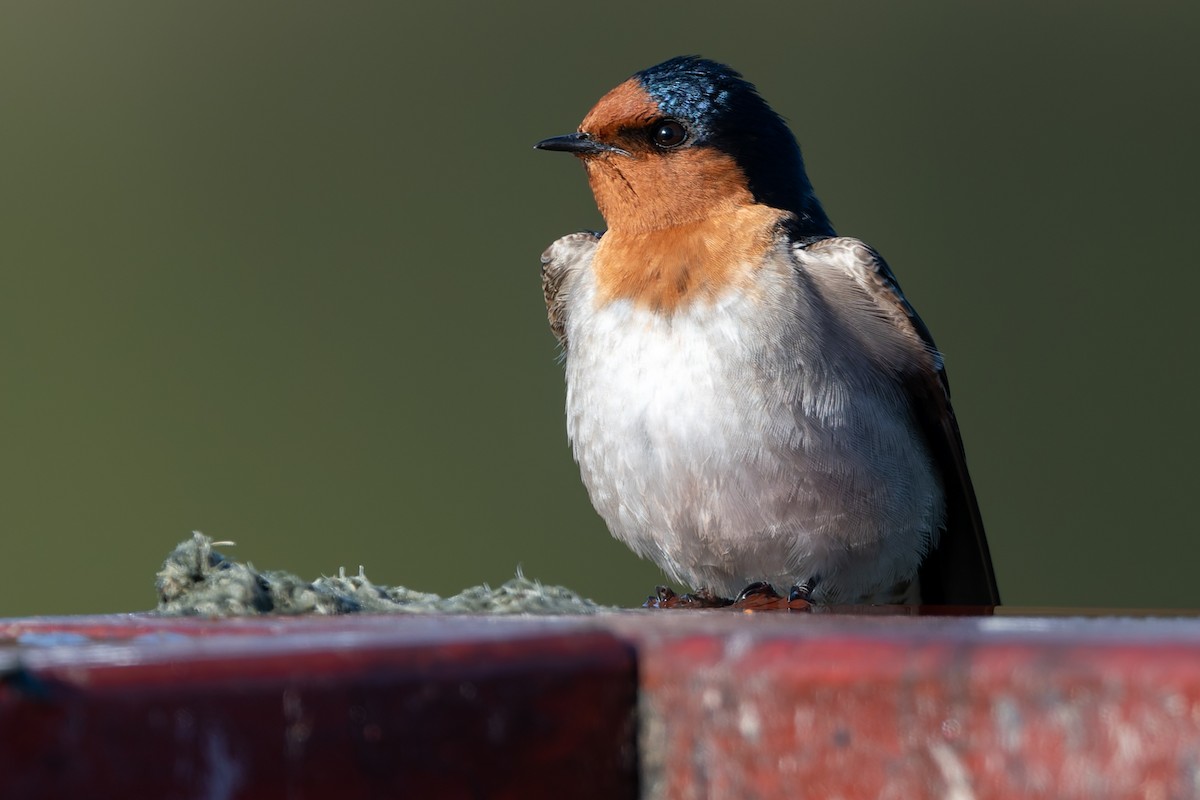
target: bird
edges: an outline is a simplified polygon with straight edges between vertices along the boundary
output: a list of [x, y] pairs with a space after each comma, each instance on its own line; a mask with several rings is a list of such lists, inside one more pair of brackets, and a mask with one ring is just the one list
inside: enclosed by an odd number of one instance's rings
[[862, 240], [837, 235], [809, 180], [799, 145], [789, 126], [738, 71], [700, 56], [679, 56], [636, 73], [602, 96], [573, 133], [539, 140], [536, 149], [571, 153], [581, 161], [606, 230], [571, 233], [553, 242], [540, 259], [548, 320], [565, 359], [567, 434], [589, 498], [613, 535], [677, 582], [724, 598], [766, 588], [812, 605], [899, 604], [993, 606], [1001, 600], [940, 352], [882, 256]]

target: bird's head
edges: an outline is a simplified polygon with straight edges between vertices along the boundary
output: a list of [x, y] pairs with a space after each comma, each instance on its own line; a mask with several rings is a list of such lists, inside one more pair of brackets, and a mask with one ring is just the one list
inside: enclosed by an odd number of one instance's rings
[[781, 117], [760, 97], [754, 86], [729, 67], [694, 56], [677, 57], [640, 72], [611, 90], [591, 109], [575, 133], [543, 140], [536, 145], [541, 149], [571, 152], [583, 159], [597, 204], [610, 229], [644, 232], [698, 221], [745, 204], [761, 204], [792, 213], [791, 226], [801, 235], [828, 235], [833, 232], [808, 180], [797, 142]]

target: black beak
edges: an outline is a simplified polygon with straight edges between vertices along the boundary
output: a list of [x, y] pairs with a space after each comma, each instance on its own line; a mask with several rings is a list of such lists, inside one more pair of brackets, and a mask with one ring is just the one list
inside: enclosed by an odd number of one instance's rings
[[588, 155], [604, 153], [614, 153], [622, 155], [631, 155], [626, 151], [608, 144], [593, 140], [588, 133], [577, 132], [570, 134], [548, 138], [537, 143], [534, 148], [544, 150], [570, 152], [579, 155]]

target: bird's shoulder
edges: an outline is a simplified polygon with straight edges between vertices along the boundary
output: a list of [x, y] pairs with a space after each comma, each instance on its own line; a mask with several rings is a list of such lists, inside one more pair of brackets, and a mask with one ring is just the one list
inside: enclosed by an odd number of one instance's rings
[[542, 285], [550, 329], [565, 352], [567, 346], [565, 327], [566, 299], [563, 285], [567, 276], [587, 264], [593, 257], [601, 234], [593, 231], [581, 231], [561, 237], [553, 242], [541, 255], [541, 271]]
[[940, 383], [945, 384], [942, 358], [927, 327], [906, 297], [890, 267], [877, 250], [858, 238], [841, 236], [795, 242], [792, 251], [798, 263], [832, 301], [831, 305], [850, 318], [853, 328], [862, 332], [867, 345], [894, 367], [907, 371], [929, 371], [937, 375]]

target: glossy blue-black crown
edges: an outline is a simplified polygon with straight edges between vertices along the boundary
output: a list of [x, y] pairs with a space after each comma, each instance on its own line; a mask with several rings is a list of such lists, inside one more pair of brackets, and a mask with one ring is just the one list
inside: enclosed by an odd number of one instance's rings
[[784, 120], [762, 99], [753, 85], [728, 66], [695, 56], [679, 56], [640, 72], [634, 76], [657, 103], [664, 114], [685, 123], [693, 144], [717, 148], [731, 155], [746, 174], [751, 192], [759, 202], [796, 213], [801, 234], [832, 235], [833, 230], [807, 178], [799, 146]]
[[724, 65], [695, 56], [679, 56], [640, 72], [635, 76], [658, 104], [665, 114], [691, 123], [693, 133], [700, 139], [717, 132], [722, 124], [738, 123], [738, 116], [758, 117], [763, 121], [773, 118], [786, 130], [781, 121], [757, 93], [755, 87], [734, 70]]

